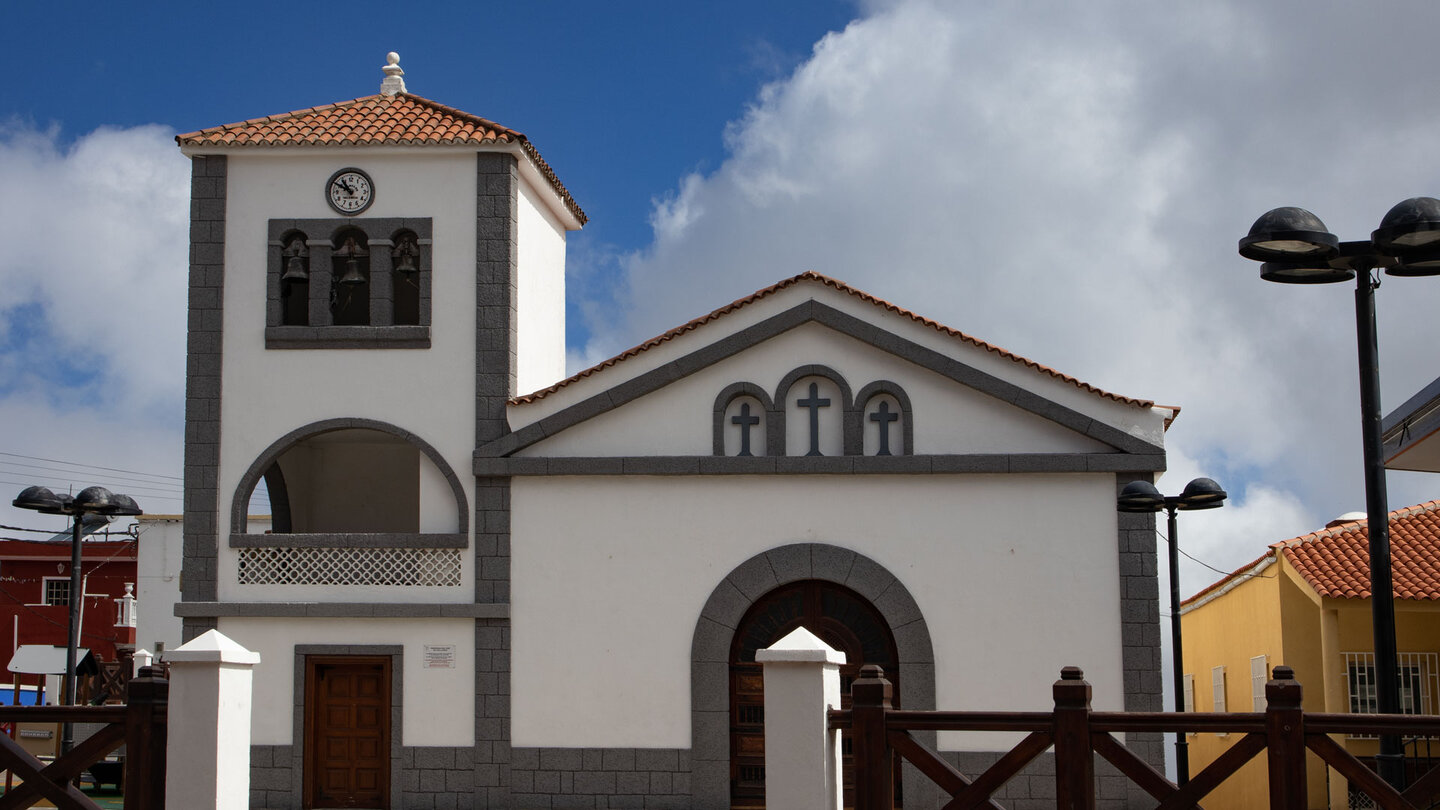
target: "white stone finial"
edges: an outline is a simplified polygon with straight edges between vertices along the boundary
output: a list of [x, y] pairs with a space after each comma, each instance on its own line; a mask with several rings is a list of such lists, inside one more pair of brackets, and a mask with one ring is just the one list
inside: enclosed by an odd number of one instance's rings
[[395, 52], [389, 52], [386, 57], [387, 64], [381, 69], [386, 75], [382, 81], [380, 93], [387, 96], [393, 96], [400, 93], [408, 92], [403, 79], [404, 71], [399, 65], [400, 55]]

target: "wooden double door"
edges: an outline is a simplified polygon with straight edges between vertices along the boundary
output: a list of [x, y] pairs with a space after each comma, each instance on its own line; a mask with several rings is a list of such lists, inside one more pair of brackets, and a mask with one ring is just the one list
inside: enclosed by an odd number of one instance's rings
[[308, 656], [306, 660], [304, 768], [305, 808], [365, 808], [387, 810], [390, 806], [391, 730], [391, 659], [387, 656]]
[[[842, 708], [850, 707], [850, 685], [864, 664], [879, 664], [894, 687], [893, 704], [900, 707], [900, 674], [894, 639], [884, 618], [866, 599], [841, 585], [809, 579], [783, 586], [758, 599], [745, 614], [733, 638], [730, 659], [730, 777], [732, 810], [754, 810], [765, 807], [764, 781], [765, 777], [763, 670], [755, 661], [755, 651], [769, 647], [801, 625], [832, 647], [846, 654], [846, 663], [840, 667]], [[845, 807], [853, 806], [853, 763], [848, 731], [842, 737]]]

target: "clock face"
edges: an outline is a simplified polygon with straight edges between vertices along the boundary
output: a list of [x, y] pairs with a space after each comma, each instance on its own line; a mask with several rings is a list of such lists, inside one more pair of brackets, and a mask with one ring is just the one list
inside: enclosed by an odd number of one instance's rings
[[374, 186], [367, 173], [355, 168], [346, 168], [335, 173], [327, 183], [326, 192], [329, 203], [337, 212], [348, 215], [355, 215], [365, 210], [374, 200]]

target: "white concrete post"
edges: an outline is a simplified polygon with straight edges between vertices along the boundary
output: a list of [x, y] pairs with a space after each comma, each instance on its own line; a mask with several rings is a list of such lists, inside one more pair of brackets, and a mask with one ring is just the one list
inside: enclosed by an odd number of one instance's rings
[[135, 651], [132, 658], [133, 666], [132, 675], [138, 675], [139, 671], [144, 667], [151, 666], [155, 656], [149, 651], [142, 648]]
[[802, 626], [767, 649], [756, 651], [756, 661], [763, 665], [765, 706], [766, 806], [791, 810], [840, 810], [842, 801], [840, 732], [828, 730], [828, 709], [841, 706], [839, 665], [845, 663], [845, 655], [831, 648]]
[[252, 669], [261, 657], [213, 629], [164, 655], [170, 666], [166, 795], [166, 805], [169, 810], [248, 810], [252, 695]]

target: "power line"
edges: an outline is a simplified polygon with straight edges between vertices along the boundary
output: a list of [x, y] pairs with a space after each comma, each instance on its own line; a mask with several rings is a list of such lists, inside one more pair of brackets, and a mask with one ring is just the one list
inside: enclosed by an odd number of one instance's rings
[[168, 475], [92, 465], [7, 452], [0, 451], [0, 456], [5, 456], [65, 465], [113, 472], [134, 474], [183, 481], [181, 476]]
[[[151, 480], [157, 478], [169, 479], [171, 476], [161, 476], [157, 474], [140, 473], [142, 477], [138, 478], [127, 475], [110, 475], [105, 477], [115, 480], [135, 481], [139, 483], [169, 486], [179, 486], [179, 482], [172, 482], [168, 480]], [[73, 475], [76, 471], [51, 466], [28, 464], [12, 461], [0, 461], [0, 465], [53, 472]]]
[[[174, 501], [183, 501], [183, 491], [173, 490], [168, 494], [160, 494], [161, 490], [155, 493], [144, 495], [148, 499], [152, 498], [154, 499]], [[22, 487], [27, 487], [32, 485], [36, 482], [26, 482], [0, 479], [0, 484], [7, 484]]]

